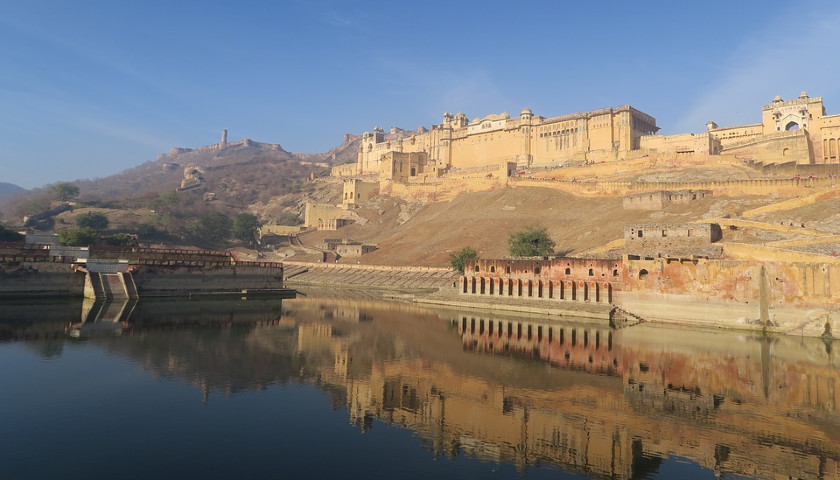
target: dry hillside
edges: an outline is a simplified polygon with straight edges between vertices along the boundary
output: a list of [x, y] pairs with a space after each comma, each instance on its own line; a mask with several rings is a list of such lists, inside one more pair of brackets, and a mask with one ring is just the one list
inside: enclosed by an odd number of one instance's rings
[[607, 197], [577, 197], [554, 189], [535, 187], [510, 187], [464, 195], [449, 201], [423, 205], [388, 199], [376, 199], [357, 212], [367, 221], [364, 225], [357, 223], [336, 231], [314, 232], [301, 237], [307, 245], [317, 246], [326, 238], [338, 238], [379, 244], [379, 250], [358, 259], [344, 260], [369, 264], [401, 264], [435, 266], [447, 266], [449, 253], [470, 245], [483, 257], [501, 257], [507, 255], [507, 241], [510, 234], [530, 226], [545, 227], [555, 243], [557, 253], [580, 255], [589, 249], [622, 237], [624, 224], [636, 222], [688, 222], [711, 216], [738, 215], [748, 206], [767, 204], [769, 199], [762, 197], [704, 199], [688, 205], [671, 205], [661, 212], [622, 209], [622, 199]]

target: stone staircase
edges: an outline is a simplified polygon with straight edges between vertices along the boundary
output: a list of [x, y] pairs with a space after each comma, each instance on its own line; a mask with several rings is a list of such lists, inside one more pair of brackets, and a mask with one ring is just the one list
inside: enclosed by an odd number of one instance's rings
[[139, 298], [136, 284], [131, 274], [122, 272], [116, 273], [88, 272], [86, 281], [89, 282], [89, 288], [86, 288], [86, 296], [99, 300], [114, 299], [135, 299]]
[[615, 329], [619, 329], [635, 325], [644, 322], [644, 319], [638, 316], [617, 307], [614, 307], [610, 312], [610, 326]]

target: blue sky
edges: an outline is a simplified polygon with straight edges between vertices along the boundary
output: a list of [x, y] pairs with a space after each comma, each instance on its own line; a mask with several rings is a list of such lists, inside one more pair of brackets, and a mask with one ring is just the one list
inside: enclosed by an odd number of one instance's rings
[[471, 1], [381, 2], [345, 1], [225, 2], [0, 0], [0, 180], [29, 188], [59, 181], [103, 177], [153, 159], [173, 146], [195, 147], [218, 142], [221, 129], [228, 129], [230, 141], [245, 138], [278, 144], [293, 152], [321, 152], [339, 144], [345, 132], [359, 134], [375, 126], [412, 128], [439, 123], [443, 111], [463, 111], [471, 118], [504, 111], [515, 113], [528, 105], [536, 114], [550, 116], [628, 104], [654, 116], [664, 133], [701, 132], [707, 119], [723, 126], [759, 122], [761, 106], [778, 94], [787, 100], [802, 91], [824, 98], [828, 113], [840, 113], [840, 1], [675, 2], [513, 2]]

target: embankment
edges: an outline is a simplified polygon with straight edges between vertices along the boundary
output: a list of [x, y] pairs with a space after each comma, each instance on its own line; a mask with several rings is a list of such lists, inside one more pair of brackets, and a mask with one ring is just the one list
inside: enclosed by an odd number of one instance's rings
[[82, 296], [85, 282], [85, 273], [74, 271], [70, 263], [37, 261], [33, 262], [22, 261], [18, 262], [0, 263], [0, 298], [32, 298], [49, 297]]
[[443, 268], [337, 264], [284, 261], [286, 286], [292, 287], [300, 285], [329, 286], [350, 288], [362, 286], [372, 288], [403, 291], [408, 293], [434, 291], [438, 289], [452, 288], [454, 283], [460, 275], [450, 269]]

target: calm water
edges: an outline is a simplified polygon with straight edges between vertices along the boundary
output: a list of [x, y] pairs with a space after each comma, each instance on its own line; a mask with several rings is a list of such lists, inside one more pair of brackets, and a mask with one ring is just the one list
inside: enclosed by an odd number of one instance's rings
[[308, 298], [282, 301], [175, 301], [103, 306], [71, 302], [0, 305], [0, 478], [472, 478], [840, 478], [840, 341], [656, 328], [642, 325], [618, 331], [590, 324], [429, 309], [374, 300]]

